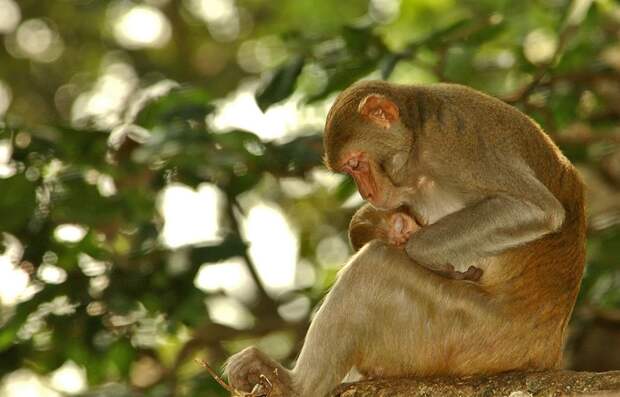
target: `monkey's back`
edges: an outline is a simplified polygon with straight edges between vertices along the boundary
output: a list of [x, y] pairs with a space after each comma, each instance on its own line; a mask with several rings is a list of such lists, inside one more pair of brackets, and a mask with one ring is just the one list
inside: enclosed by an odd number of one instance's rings
[[559, 230], [523, 246], [513, 248], [495, 258], [496, 263], [483, 282], [492, 296], [501, 296], [511, 310], [507, 317], [521, 328], [526, 328], [531, 340], [528, 351], [522, 353], [530, 356], [532, 367], [549, 367], [551, 363], [559, 364], [567, 325], [576, 300], [584, 270], [586, 230], [584, 186], [575, 168], [538, 124], [517, 109], [497, 99], [464, 86], [445, 84], [430, 87], [431, 92], [447, 101], [459, 103], [470, 112], [467, 120], [478, 120], [481, 124], [496, 126], [490, 130], [470, 129], [469, 134], [485, 134], [485, 140], [490, 140], [496, 153], [505, 153], [505, 161], [511, 161], [510, 152], [516, 151], [536, 177], [555, 197], [565, 209], [565, 219]]

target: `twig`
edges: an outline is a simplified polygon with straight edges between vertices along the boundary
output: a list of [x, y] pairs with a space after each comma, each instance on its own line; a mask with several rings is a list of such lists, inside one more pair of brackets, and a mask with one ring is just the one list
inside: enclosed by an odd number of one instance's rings
[[[225, 389], [235, 397], [269, 397], [273, 388], [271, 381], [266, 376], [262, 374], [259, 377], [259, 383], [255, 385], [252, 391], [248, 393], [238, 390], [227, 383], [216, 373], [206, 361], [199, 359], [194, 360], [200, 365]], [[277, 377], [277, 368], [274, 373]]]
[[206, 361], [199, 359], [195, 359], [195, 361], [203, 367], [221, 386], [228, 391], [233, 394], [239, 394], [239, 391], [232, 387], [221, 378], [210, 366]]
[[[262, 321], [258, 322], [256, 326], [250, 330], [240, 330], [217, 324], [206, 321], [194, 330], [194, 336], [184, 344], [177, 355], [169, 373], [170, 378], [174, 379], [174, 375], [178, 372], [179, 368], [192, 353], [200, 349], [207, 347], [213, 352], [215, 350], [221, 350], [221, 341], [247, 337], [260, 337], [268, 334], [276, 330], [281, 331], [289, 331], [298, 336], [302, 336], [306, 334], [308, 326], [307, 318], [297, 322], [290, 323], [283, 320], [279, 317], [267, 317]], [[293, 354], [295, 354], [300, 350], [296, 350]], [[302, 348], [299, 345], [297, 349]]]
[[259, 383], [255, 385], [252, 391], [249, 396], [254, 397], [269, 397], [273, 388], [271, 381], [264, 375], [260, 373], [259, 379]]
[[[260, 279], [254, 263], [250, 257], [246, 247], [241, 256], [246, 264], [252, 278], [256, 284], [262, 303], [268, 303], [270, 307], [274, 307], [273, 301], [267, 292], [265, 287]], [[241, 236], [240, 226], [234, 211], [235, 209], [235, 199], [228, 196], [227, 202], [225, 206], [227, 215], [230, 220], [233, 231], [236, 235]]]
[[[571, 35], [578, 29], [575, 25], [567, 24], [560, 33], [559, 36], [558, 44], [550, 60], [541, 65], [533, 78], [530, 82], [513, 94], [502, 99], [509, 104], [514, 104], [526, 100], [539, 85], [552, 69], [556, 66], [560, 59]], [[568, 8], [569, 12], [574, 1], [569, 4]]]

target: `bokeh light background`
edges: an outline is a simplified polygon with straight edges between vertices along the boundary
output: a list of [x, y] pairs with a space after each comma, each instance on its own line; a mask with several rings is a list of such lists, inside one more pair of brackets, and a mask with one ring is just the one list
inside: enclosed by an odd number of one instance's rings
[[[447, 80], [469, 84], [505, 99], [534, 81], [542, 86], [514, 102], [567, 143], [569, 157], [576, 158], [589, 188], [591, 232], [589, 264], [600, 265], [580, 302], [587, 309], [574, 327], [585, 333], [595, 313], [618, 313], [620, 274], [617, 270], [620, 214], [620, 125], [620, 4], [610, 0], [545, 0], [516, 4], [506, 1], [401, 0], [340, 1], [180, 0], [112, 1], [80, 0], [34, 1], [0, 0], [0, 121], [21, 127], [0, 136], [0, 179], [26, 172], [26, 178], [52, 180], [63, 172], [64, 164], [50, 160], [41, 176], [35, 168], [23, 171], [13, 157], [14, 148], [27, 149], [33, 138], [30, 126], [59, 126], [108, 132], [110, 145], [129, 136], [137, 142], [148, 140], [152, 131], [132, 122], [144, 103], [186, 86], [207, 87], [216, 109], [204, 121], [213, 134], [242, 129], [276, 145], [320, 133], [328, 109], [339, 88], [333, 72], [377, 78], [386, 73], [386, 63], [395, 62], [388, 79], [405, 83], [430, 83]], [[277, 304], [277, 315], [286, 322], [306, 324], [313, 307], [351, 253], [346, 237], [346, 220], [362, 201], [342, 176], [330, 174], [318, 164], [302, 177], [265, 175], [258, 186], [238, 196], [241, 238], [248, 243], [249, 260], [241, 255], [210, 263], [188, 263], [186, 247], [223, 244], [227, 233], [222, 221], [226, 191], [206, 179], [195, 187], [173, 180], [157, 192], [155, 216], [160, 218], [157, 243], [166, 250], [167, 275], [194, 270], [192, 288], [202, 291], [210, 322], [246, 332], [244, 342], [212, 347], [218, 360], [248, 341], [257, 341], [276, 358], [291, 360], [299, 346], [299, 334], [260, 330], [261, 319], [251, 307], [260, 297], [256, 276], [270, 297], [287, 297]], [[76, 302], [61, 294], [34, 309], [17, 334], [18, 341], [30, 341], [42, 351], [52, 348], [48, 316], [70, 317], [80, 309], [92, 316], [105, 316], [111, 329], [132, 323], [131, 346], [151, 353], [135, 356], [127, 375], [107, 371], [99, 383], [108, 385], [99, 395], [168, 395], [156, 384], [165, 382], [172, 358], [194, 331], [190, 325], [166, 332], [167, 314], [154, 312], [139, 304], [128, 313], [114, 314], [97, 298], [111, 286], [108, 274], [115, 263], [98, 260], [84, 253], [75, 254], [80, 273], [88, 277], [92, 302]], [[39, 263], [23, 263], [25, 242], [5, 232], [5, 252], [0, 258], [0, 327], [7, 323], [20, 303], [27, 302], [48, 285], [64, 285], [70, 276], [53, 251], [47, 251]], [[56, 396], [88, 393], [100, 385], [88, 384], [86, 367], [68, 359], [52, 371], [38, 370], [37, 363], [25, 359], [21, 367], [5, 373], [0, 388], [1, 396]], [[301, 56], [306, 58], [293, 91], [263, 110], [255, 96], [279, 67]], [[351, 40], [343, 31], [348, 26], [370, 26], [381, 50], [397, 56], [373, 63], [373, 53], [363, 55], [367, 66], [339, 55]], [[81, 175], [103, 198], [114, 198], [121, 189], [111, 175], [91, 168]], [[62, 223], [53, 228], [53, 239], [59, 244], [79, 244], [91, 230], [86, 224]], [[477, 44], [460, 44], [477, 34], [480, 23], [487, 30]], [[199, 372], [188, 359], [182, 379], [186, 381]], [[175, 384], [177, 394], [190, 395], [190, 389]], [[453, 24], [440, 38], [432, 34]], [[458, 29], [470, 31], [451, 39]], [[586, 155], [574, 147], [587, 147]], [[620, 333], [612, 339], [620, 345]], [[340, 193], [348, 186], [346, 198]]]

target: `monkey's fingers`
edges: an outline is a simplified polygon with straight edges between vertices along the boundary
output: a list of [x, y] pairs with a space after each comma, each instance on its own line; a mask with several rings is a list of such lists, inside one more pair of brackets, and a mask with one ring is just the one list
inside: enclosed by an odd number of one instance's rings
[[483, 271], [479, 268], [472, 266], [470, 266], [466, 272], [464, 274], [466, 275], [465, 279], [473, 281], [478, 281], [481, 277], [483, 273]]
[[462, 272], [456, 270], [454, 266], [450, 264], [446, 264], [440, 268], [429, 268], [441, 276], [452, 279], [458, 280], [479, 281], [483, 273], [481, 269], [474, 266], [470, 266], [466, 271]]
[[456, 279], [462, 280], [477, 281], [482, 277], [483, 271], [480, 269], [476, 267], [472, 266], [470, 266], [465, 272], [453, 271], [454, 277]]

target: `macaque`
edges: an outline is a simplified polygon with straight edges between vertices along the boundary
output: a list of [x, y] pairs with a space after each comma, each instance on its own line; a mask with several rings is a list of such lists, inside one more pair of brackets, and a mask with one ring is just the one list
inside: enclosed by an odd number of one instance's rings
[[[249, 392], [264, 374], [274, 386], [271, 396], [326, 396], [353, 367], [367, 377], [428, 376], [459, 376], [494, 373], [512, 370], [541, 370], [559, 367], [566, 327], [575, 302], [583, 272], [585, 257], [585, 225], [583, 185], [574, 168], [537, 124], [516, 109], [480, 92], [458, 85], [409, 86], [380, 82], [361, 82], [340, 93], [326, 119], [324, 141], [328, 169], [348, 174], [354, 179], [363, 198], [371, 203], [355, 215], [350, 228], [351, 243], [358, 250], [344, 267], [310, 325], [304, 345], [293, 369], [289, 371], [252, 346], [230, 358], [226, 369], [232, 386]], [[459, 274], [463, 277], [447, 277], [443, 275]]]

